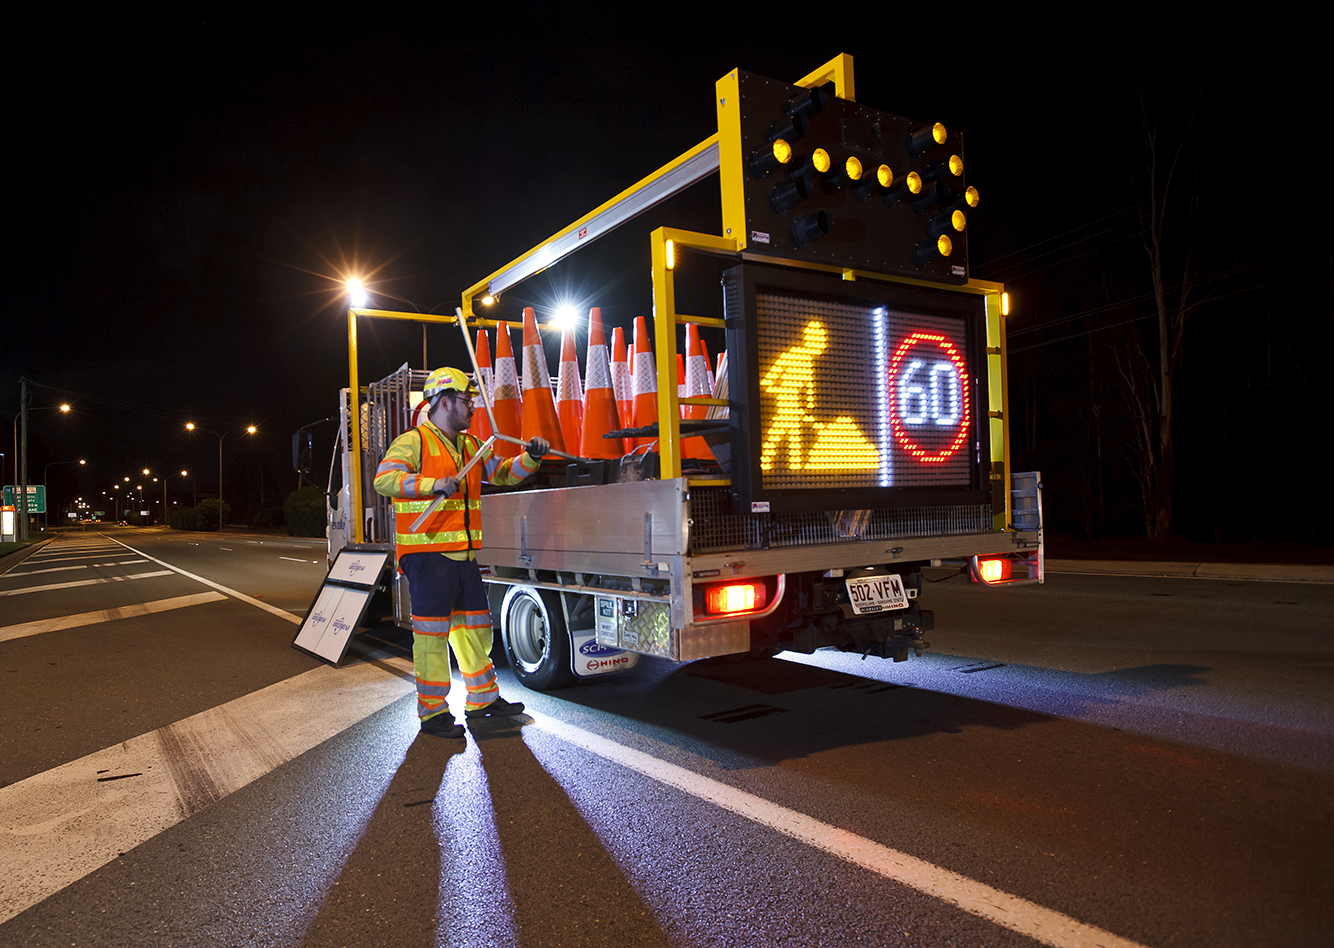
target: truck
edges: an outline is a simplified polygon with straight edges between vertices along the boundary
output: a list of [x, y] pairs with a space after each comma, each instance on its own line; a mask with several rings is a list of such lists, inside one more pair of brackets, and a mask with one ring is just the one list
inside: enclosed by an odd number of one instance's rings
[[[505, 655], [518, 680], [543, 691], [631, 668], [642, 654], [683, 662], [712, 657], [836, 648], [896, 661], [922, 653], [935, 616], [924, 604], [923, 570], [952, 565], [986, 586], [1043, 583], [1041, 476], [1009, 469], [1005, 287], [969, 277], [966, 236], [980, 193], [966, 181], [962, 133], [937, 122], [918, 122], [855, 102], [852, 57], [842, 54], [792, 84], [734, 69], [716, 82], [717, 130], [703, 141], [466, 290], [454, 317], [471, 352], [470, 333], [499, 324], [507, 291], [555, 265], [574, 265], [593, 243], [651, 213], [670, 213], [678, 195], [716, 185], [722, 220], [719, 234], [661, 224], [647, 233], [657, 414], [652, 424], [610, 434], [648, 438], [651, 446], [614, 461], [547, 463], [531, 485], [483, 495], [484, 546], [479, 555]], [[331, 471], [328, 538], [331, 559], [341, 548], [393, 550], [393, 506], [370, 487], [378, 461], [394, 437], [411, 426], [427, 372], [406, 367], [361, 387], [357, 375], [356, 329], [359, 318], [447, 321], [448, 317], [353, 308], [349, 312], [349, 387], [341, 393], [339, 447]], [[692, 323], [725, 351], [714, 388], [705, 394], [682, 394], [678, 366], [683, 328]], [[390, 570], [395, 621], [409, 626], [407, 581]], [[704, 458], [682, 458], [687, 439], [709, 444]]]

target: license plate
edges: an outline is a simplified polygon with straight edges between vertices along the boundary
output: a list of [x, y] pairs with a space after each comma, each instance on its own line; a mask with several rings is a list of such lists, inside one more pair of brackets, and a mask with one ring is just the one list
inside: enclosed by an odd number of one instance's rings
[[901, 576], [897, 574], [854, 578], [845, 580], [854, 613], [860, 615], [902, 609], [908, 607], [908, 597]]

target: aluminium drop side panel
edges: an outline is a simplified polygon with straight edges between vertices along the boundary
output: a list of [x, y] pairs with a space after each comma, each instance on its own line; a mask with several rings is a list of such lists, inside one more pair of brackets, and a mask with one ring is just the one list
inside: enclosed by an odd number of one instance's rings
[[[478, 558], [487, 565], [526, 569], [604, 574], [672, 580], [673, 593], [682, 589], [686, 522], [683, 480], [659, 481], [492, 494], [482, 497], [484, 546]], [[685, 624], [686, 618], [677, 607], [672, 618], [675, 624]]]
[[678, 629], [689, 624], [690, 578], [685, 568], [688, 511], [684, 478], [490, 494], [482, 496], [483, 548], [478, 558], [489, 566], [669, 579], [672, 591], [672, 625]]
[[[681, 478], [579, 487], [486, 494], [481, 498], [484, 548], [492, 565], [598, 572], [606, 571], [596, 565], [580, 568], [549, 557], [569, 556], [580, 560], [584, 554], [623, 554], [636, 556], [637, 561], [660, 556], [680, 556], [686, 554], [685, 480]], [[533, 562], [520, 562], [518, 558], [525, 547]], [[536, 561], [539, 554], [547, 558], [543, 564]]]

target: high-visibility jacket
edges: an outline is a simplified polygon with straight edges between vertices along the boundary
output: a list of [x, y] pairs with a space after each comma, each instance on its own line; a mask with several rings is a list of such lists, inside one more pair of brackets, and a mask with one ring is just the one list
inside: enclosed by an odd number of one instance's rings
[[453, 445], [432, 422], [426, 421], [395, 439], [378, 468], [374, 482], [377, 493], [394, 498], [396, 555], [423, 552], [440, 552], [456, 560], [474, 559], [482, 541], [480, 498], [484, 467], [487, 480], [500, 487], [519, 483], [539, 467], [525, 451], [515, 458], [498, 459], [489, 455], [471, 469], [455, 491], [414, 533], [410, 525], [434, 500], [435, 481], [454, 476], [482, 448], [478, 439], [463, 432]]

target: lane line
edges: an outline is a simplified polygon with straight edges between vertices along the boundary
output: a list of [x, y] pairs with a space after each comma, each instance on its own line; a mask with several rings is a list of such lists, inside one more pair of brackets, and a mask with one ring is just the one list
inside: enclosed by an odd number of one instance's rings
[[0, 642], [43, 633], [91, 625], [121, 619], [153, 614], [210, 602], [228, 600], [220, 593], [211, 591], [203, 593], [123, 606], [119, 607], [33, 621], [8, 626], [0, 627]]
[[112, 541], [151, 561], [188, 578], [195, 580], [234, 598], [249, 603], [270, 613], [298, 625], [303, 621], [301, 617], [235, 590], [179, 568], [112, 538]]
[[[86, 569], [90, 568], [88, 564], [83, 565], [52, 567], [40, 569], [34, 569], [24, 570], [20, 569], [9, 572], [3, 578], [21, 577], [53, 572]], [[95, 566], [99, 564], [91, 564]]]
[[0, 597], [13, 596], [32, 593], [45, 592], [92, 585], [143, 579], [170, 575], [169, 571], [164, 570], [120, 576], [115, 576], [63, 583], [49, 584], [21, 589], [0, 591]]
[[1029, 901], [769, 801], [548, 716], [529, 712], [541, 729], [590, 752], [819, 849], [890, 880], [908, 886], [996, 924], [1057, 948], [1145, 948], [1140, 944]]
[[0, 920], [4, 922], [117, 858], [126, 852], [415, 691], [413, 683], [380, 662], [365, 661], [339, 669], [323, 666], [0, 789]]

